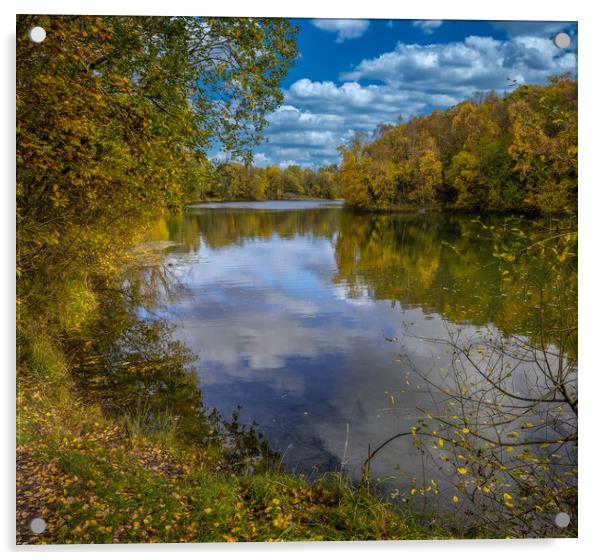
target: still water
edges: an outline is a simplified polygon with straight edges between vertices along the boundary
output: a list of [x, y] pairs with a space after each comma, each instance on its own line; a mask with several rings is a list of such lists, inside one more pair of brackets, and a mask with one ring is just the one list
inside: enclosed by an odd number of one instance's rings
[[[227, 415], [240, 404], [244, 422], [254, 421], [290, 471], [306, 472], [344, 468], [357, 478], [369, 450], [396, 433], [408, 430], [432, 407], [433, 393], [426, 380], [435, 383], [449, 365], [449, 352], [438, 341], [455, 329], [476, 337], [483, 331], [532, 336], [544, 317], [554, 314], [554, 303], [504, 280], [487, 236], [473, 219], [437, 215], [356, 213], [335, 202], [281, 202], [208, 204], [190, 207], [182, 217], [168, 219], [158, 227], [154, 237], [167, 243], [167, 263], [180, 288], [160, 312], [176, 326], [176, 336], [198, 356], [196, 368], [205, 403]], [[417, 476], [430, 477], [410, 438], [400, 438], [379, 455], [372, 467], [373, 476], [395, 476], [393, 484], [402, 484]]]

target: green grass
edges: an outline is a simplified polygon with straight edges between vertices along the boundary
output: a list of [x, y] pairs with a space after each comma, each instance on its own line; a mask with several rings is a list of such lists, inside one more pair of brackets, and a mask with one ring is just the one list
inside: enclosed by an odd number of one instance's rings
[[[442, 529], [425, 528], [410, 511], [400, 512], [365, 488], [355, 488], [342, 474], [330, 473], [315, 481], [277, 471], [246, 475], [231, 474], [215, 449], [186, 446], [177, 441], [174, 424], [167, 414], [161, 430], [148, 431], [143, 420], [144, 411], [120, 421], [105, 418], [99, 407], [86, 404], [76, 397], [69, 381], [65, 360], [48, 339], [37, 337], [35, 343], [23, 341], [22, 367], [19, 373], [17, 471], [17, 530], [19, 543], [97, 543], [328, 540], [414, 539], [449, 538], [450, 534]], [[41, 535], [32, 535], [27, 526], [29, 519], [42, 516], [47, 521], [47, 530]]]

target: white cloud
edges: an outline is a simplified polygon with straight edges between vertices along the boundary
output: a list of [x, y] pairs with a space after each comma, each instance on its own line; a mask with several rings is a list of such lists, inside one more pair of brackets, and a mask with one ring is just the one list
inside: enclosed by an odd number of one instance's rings
[[[337, 157], [337, 147], [348, 142], [357, 129], [372, 131], [379, 123], [395, 121], [401, 111], [406, 115], [418, 113], [431, 98], [420, 95], [420, 99], [409, 92], [399, 91], [385, 85], [362, 86], [354, 81], [338, 86], [332, 82], [314, 82], [305, 78], [294, 83], [285, 93], [286, 104], [270, 116], [270, 124], [266, 132], [270, 142], [261, 147], [261, 153], [268, 154], [272, 161], [290, 160], [300, 165], [320, 165], [332, 163]], [[451, 98], [447, 104], [454, 103]], [[441, 98], [436, 101], [447, 101]]]
[[286, 169], [287, 167], [294, 166], [298, 166], [300, 165], [298, 161], [291, 159], [284, 159], [286, 160], [281, 160], [278, 165], [281, 169]]
[[266, 155], [266, 154], [262, 152], [259, 152], [254, 154], [254, 165], [260, 167], [265, 167], [272, 164], [273, 163], [270, 157]]
[[529, 36], [517, 36], [503, 42], [489, 37], [471, 36], [460, 42], [427, 45], [398, 43], [394, 50], [372, 59], [365, 59], [352, 70], [343, 74], [341, 78], [347, 81], [357, 81], [365, 79], [381, 81], [394, 87], [403, 88], [409, 87], [415, 91], [449, 95], [459, 98], [468, 98], [474, 91], [493, 90], [501, 91], [508, 86], [508, 78], [513, 79], [520, 77], [527, 83], [543, 83], [549, 75], [569, 70], [576, 71], [576, 53], [558, 50], [548, 38]]
[[353, 19], [314, 19], [312, 22], [314, 26], [324, 31], [334, 32], [338, 34], [335, 42], [340, 43], [346, 40], [360, 37], [365, 33], [369, 26], [369, 20]]
[[509, 37], [520, 36], [532, 36], [549, 37], [556, 33], [574, 25], [574, 22], [556, 22], [526, 21], [496, 21], [490, 23], [494, 28], [505, 31]]
[[[381, 116], [386, 116], [387, 120], [397, 117], [401, 112], [414, 113], [425, 107], [428, 103], [430, 96], [421, 95], [420, 100], [413, 95], [412, 90], [377, 84], [362, 85], [355, 81], [344, 82], [340, 87], [330, 81], [316, 82], [306, 79], [301, 79], [294, 83], [285, 94], [287, 100], [290, 104], [327, 114], [317, 115], [313, 113], [307, 114], [300, 113], [300, 119], [307, 122], [328, 121], [332, 123], [336, 121], [340, 124], [345, 124], [351, 120], [357, 122], [377, 122]], [[449, 103], [453, 103], [454, 99], [449, 98]]]
[[511, 79], [519, 83], [544, 83], [549, 76], [567, 71], [577, 73], [576, 54], [568, 50], [557, 49], [548, 37], [534, 35], [517, 35], [506, 40], [498, 40], [491, 37], [471, 36], [460, 41], [443, 44], [410, 44], [398, 43], [393, 50], [371, 59], [364, 59], [349, 71], [339, 76], [340, 81], [315, 81], [305, 78], [295, 81], [285, 92], [285, 104], [271, 116], [266, 133], [270, 141], [260, 147], [259, 152], [280, 166], [285, 161], [293, 161], [300, 165], [323, 165], [338, 161], [337, 147], [348, 142], [356, 131], [372, 132], [379, 124], [395, 122], [401, 114], [405, 118], [437, 108], [447, 108], [471, 97], [475, 92], [496, 90], [499, 94], [511, 88]]
[[433, 34], [435, 29], [439, 28], [443, 24], [443, 20], [418, 20], [413, 22], [413, 26], [422, 30], [425, 34], [429, 35]]

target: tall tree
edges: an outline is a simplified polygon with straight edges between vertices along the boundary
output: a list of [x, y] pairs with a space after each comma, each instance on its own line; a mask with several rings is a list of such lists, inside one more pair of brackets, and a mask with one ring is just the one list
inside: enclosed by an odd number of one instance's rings
[[[206, 179], [207, 151], [215, 141], [226, 150], [241, 157], [249, 157], [252, 145], [260, 138], [268, 114], [283, 100], [278, 86], [296, 56], [295, 29], [287, 20], [259, 18], [44, 16], [19, 16], [17, 22], [17, 204], [19, 293], [21, 301], [42, 306], [58, 298], [65, 284], [54, 280], [74, 276], [84, 283], [90, 271], [112, 271], [144, 222], [159, 211], [182, 206]], [[28, 29], [39, 24], [47, 30], [46, 40], [38, 45], [28, 39]]]

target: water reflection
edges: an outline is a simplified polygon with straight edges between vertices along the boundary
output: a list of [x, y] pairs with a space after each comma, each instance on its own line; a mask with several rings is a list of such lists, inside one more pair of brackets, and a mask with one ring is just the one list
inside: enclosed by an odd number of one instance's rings
[[[284, 455], [284, 462], [291, 470], [332, 469], [343, 463], [357, 477], [369, 448], [394, 433], [415, 423], [419, 410], [431, 407], [433, 399], [417, 369], [436, 379], [451, 357], [432, 339], [445, 338], [449, 325], [461, 325], [466, 336], [476, 336], [485, 325], [497, 332], [538, 337], [552, 342], [560, 314], [557, 295], [544, 289], [536, 292], [504, 275], [491, 255], [495, 248], [480, 224], [466, 218], [437, 215], [361, 214], [327, 203], [259, 203], [192, 207], [182, 218], [172, 218], [158, 225], [153, 239], [171, 242], [167, 261], [183, 289], [162, 308], [163, 317], [176, 325], [176, 336], [199, 357], [195, 366], [207, 406], [227, 412], [242, 404], [245, 421], [256, 420], [272, 446]], [[392, 451], [381, 455], [373, 473], [378, 476], [398, 471], [402, 481], [431, 475], [410, 440], [398, 442]], [[563, 278], [565, 306], [576, 311], [576, 273]], [[548, 266], [536, 259], [522, 264], [545, 284]], [[399, 338], [409, 324], [413, 335], [403, 340], [405, 356], [400, 356]]]
[[80, 331], [78, 339], [72, 337], [68, 348], [75, 380], [81, 397], [101, 406], [107, 416], [118, 419], [132, 437], [155, 437], [163, 443], [182, 442], [215, 458], [216, 466], [232, 472], [243, 472], [272, 468], [278, 459], [251, 422], [247, 424], [239, 422], [239, 413], [236, 405], [221, 412], [206, 406], [198, 381], [195, 356], [187, 346], [173, 336], [173, 326], [154, 312], [163, 302], [179, 293], [173, 277], [162, 265], [162, 259], [142, 257], [134, 260], [132, 268], [124, 273], [119, 282], [96, 287], [104, 296], [100, 301], [98, 319]]

